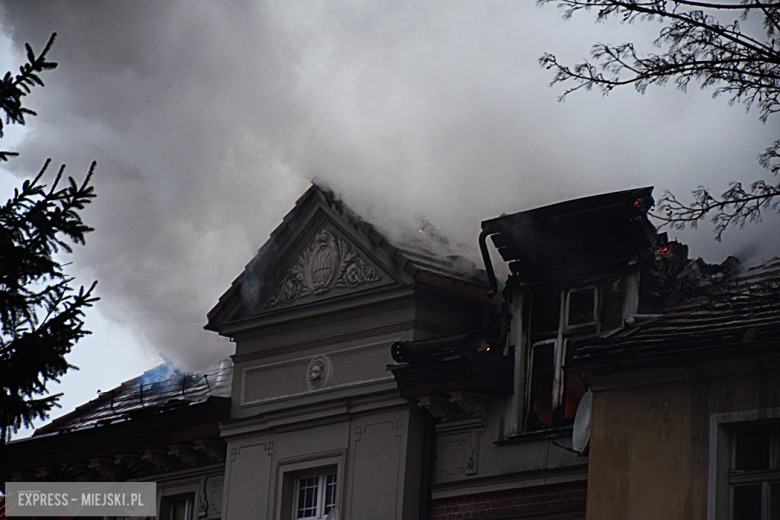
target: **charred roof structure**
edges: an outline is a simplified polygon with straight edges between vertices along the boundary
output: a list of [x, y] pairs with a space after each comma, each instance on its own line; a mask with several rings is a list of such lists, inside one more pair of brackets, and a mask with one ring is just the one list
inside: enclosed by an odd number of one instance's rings
[[698, 292], [690, 299], [644, 323], [626, 326], [589, 342], [579, 350], [566, 369], [577, 372], [617, 372], [640, 368], [696, 364], [717, 360], [776, 352], [780, 343], [780, 259], [777, 258], [721, 280], [716, 274], [714, 283], [697, 268], [694, 287], [689, 288], [689, 292]]
[[225, 443], [219, 436], [219, 423], [229, 417], [230, 390], [232, 379], [232, 366], [229, 360], [210, 367], [199, 373], [186, 373], [163, 364], [100, 395], [95, 399], [39, 428], [32, 437], [11, 442], [0, 446], [0, 482], [73, 481], [99, 482], [106, 481], [154, 481], [169, 487], [158, 494], [158, 509], [161, 515], [166, 507], [173, 507], [172, 497], [185, 497], [181, 505], [191, 511], [201, 510], [200, 518], [218, 518], [221, 513], [221, 489], [224, 473]]
[[[160, 467], [151, 462], [153, 452], [166, 452], [167, 468], [188, 467], [197, 457], [182, 461], [168, 454], [171, 445], [177, 445], [182, 453], [188, 449], [193, 453], [201, 449], [200, 463], [224, 458], [224, 443], [219, 440], [217, 422], [227, 418], [232, 368], [228, 360], [202, 373], [183, 373], [163, 364], [109, 391], [103, 392], [95, 399], [39, 428], [32, 437], [1, 446], [0, 481], [15, 481], [31, 477], [29, 470], [32, 465], [38, 478], [50, 476], [55, 479], [63, 470], [70, 479], [122, 480], [129, 476], [121, 471], [122, 460], [134, 459], [137, 464], [131, 469], [134, 477], [160, 474]], [[103, 466], [92, 460], [105, 459]], [[103, 474], [96, 469], [107, 469]]]
[[120, 423], [141, 417], [164, 413], [186, 406], [195, 406], [204, 402], [211, 398], [228, 398], [230, 394], [230, 384], [232, 377], [232, 365], [228, 359], [199, 372], [186, 372], [166, 364], [162, 364], [108, 391], [101, 392], [97, 398], [58, 418], [36, 430], [35, 436], [72, 431], [84, 428]]

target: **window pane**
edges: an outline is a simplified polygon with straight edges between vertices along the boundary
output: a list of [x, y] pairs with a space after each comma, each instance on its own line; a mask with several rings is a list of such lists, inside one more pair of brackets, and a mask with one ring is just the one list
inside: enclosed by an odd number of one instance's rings
[[607, 280], [602, 287], [604, 288], [601, 294], [601, 304], [602, 308], [601, 312], [602, 330], [608, 330], [622, 326], [623, 316], [623, 306], [625, 294], [623, 289], [624, 283], [621, 278], [616, 280]]
[[780, 520], [780, 483], [770, 484], [770, 509], [769, 520]]
[[335, 508], [336, 498], [336, 487], [337, 483], [335, 474], [326, 476], [325, 493], [325, 499], [323, 515], [327, 515], [334, 506]]
[[735, 487], [733, 491], [733, 520], [761, 520], [761, 484], [747, 486]]
[[735, 459], [734, 470], [760, 470], [769, 469], [770, 449], [771, 430], [767, 429], [761, 430], [737, 430], [735, 433]]
[[569, 306], [568, 325], [575, 325], [589, 323], [595, 321], [595, 309], [594, 300], [596, 291], [593, 288], [569, 292]]
[[531, 404], [528, 421], [529, 426], [552, 425], [552, 390], [554, 379], [554, 369], [555, 363], [554, 359], [555, 343], [534, 345], [532, 356]]
[[534, 334], [545, 332], [553, 332], [558, 330], [559, 326], [560, 298], [560, 291], [541, 288], [532, 293], [531, 322], [531, 333]]
[[311, 478], [300, 479], [299, 485], [298, 506], [297, 518], [308, 518], [317, 516], [317, 511], [318, 477], [313, 477]]
[[[580, 374], [573, 373], [565, 374], [565, 391], [564, 398], [565, 410], [564, 417], [567, 419], [573, 419], [576, 414], [577, 408], [583, 395], [584, 395], [588, 388], [587, 384]], [[571, 362], [577, 349], [582, 344], [568, 340], [566, 342], [566, 353], [564, 366]]]

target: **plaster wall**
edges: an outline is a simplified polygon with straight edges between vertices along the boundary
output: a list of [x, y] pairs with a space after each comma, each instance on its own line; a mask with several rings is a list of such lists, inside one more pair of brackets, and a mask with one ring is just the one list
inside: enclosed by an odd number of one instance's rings
[[755, 370], [633, 386], [612, 387], [594, 392], [591, 422], [587, 517], [594, 520], [653, 519], [705, 519], [707, 514], [708, 473], [710, 469], [709, 452], [709, 424], [711, 414], [780, 407], [780, 370]]
[[[389, 350], [393, 342], [428, 338], [437, 335], [455, 334], [473, 328], [482, 318], [481, 307], [450, 296], [446, 302], [441, 300], [441, 295], [418, 296], [409, 293], [388, 295], [392, 298], [344, 308], [339, 304], [321, 306], [314, 315], [297, 319], [281, 315], [262, 326], [248, 328], [236, 334], [236, 347], [231, 414], [233, 418], [250, 417], [264, 412], [267, 406], [301, 398], [324, 400], [384, 391], [395, 387], [392, 375], [386, 368], [394, 363]], [[308, 367], [313, 358], [320, 355], [327, 356], [330, 363], [329, 378], [324, 388], [313, 391], [307, 383]]]
[[[228, 441], [223, 512], [225, 519], [261, 518], [292, 520], [296, 477], [304, 472], [335, 471], [338, 477], [337, 504], [340, 519], [365, 518], [396, 520], [420, 518], [423, 465], [424, 411], [400, 396], [395, 381], [387, 366], [394, 364], [390, 351], [393, 342], [460, 333], [482, 323], [484, 305], [448, 294], [418, 289], [403, 288], [342, 301], [323, 302], [312, 308], [303, 307], [249, 320], [233, 332], [236, 343], [231, 421], [222, 425], [222, 436]], [[314, 358], [327, 359], [327, 382], [322, 387], [312, 387], [309, 368]]]
[[570, 447], [570, 430], [559, 431], [554, 439], [547, 438], [550, 432], [546, 432], [509, 439], [501, 437], [504, 407], [511, 404], [512, 400], [493, 395], [485, 401], [485, 412], [482, 418], [441, 423], [436, 426], [435, 449], [436, 458], [432, 478], [435, 499], [568, 482], [582, 481], [586, 478], [588, 459], [566, 450], [559, 445]]
[[420, 479], [422, 459], [414, 441], [419, 438], [421, 423], [419, 411], [409, 408], [397, 409], [361, 414], [326, 424], [300, 425], [296, 428], [259, 432], [229, 441], [226, 461], [225, 504], [223, 519], [261, 518], [292, 520], [293, 482], [297, 474], [324, 468], [335, 471], [338, 477], [337, 504], [340, 519], [365, 518], [397, 520], [418, 518]]

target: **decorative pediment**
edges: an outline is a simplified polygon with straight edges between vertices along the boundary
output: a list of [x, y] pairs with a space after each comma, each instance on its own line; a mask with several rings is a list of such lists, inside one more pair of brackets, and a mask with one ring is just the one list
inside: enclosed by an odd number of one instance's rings
[[331, 231], [322, 228], [298, 256], [294, 263], [281, 278], [262, 305], [263, 309], [271, 309], [278, 306], [295, 302], [301, 298], [312, 295], [322, 295], [338, 288], [347, 288], [352, 289], [382, 281], [383, 277], [378, 270], [362, 257], [354, 246], [344, 238], [337, 237]]

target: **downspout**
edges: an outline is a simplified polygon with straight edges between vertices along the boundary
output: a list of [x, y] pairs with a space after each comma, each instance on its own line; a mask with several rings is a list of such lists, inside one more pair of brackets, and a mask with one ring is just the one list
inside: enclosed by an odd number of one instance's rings
[[496, 234], [496, 232], [487, 229], [483, 229], [479, 236], [478, 240], [480, 249], [488, 280], [490, 286], [490, 290], [487, 295], [491, 299], [497, 292], [497, 282], [494, 270], [492, 265], [487, 247], [486, 239], [490, 235]]

